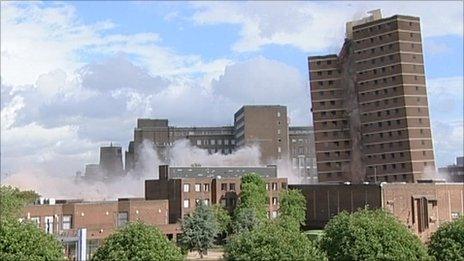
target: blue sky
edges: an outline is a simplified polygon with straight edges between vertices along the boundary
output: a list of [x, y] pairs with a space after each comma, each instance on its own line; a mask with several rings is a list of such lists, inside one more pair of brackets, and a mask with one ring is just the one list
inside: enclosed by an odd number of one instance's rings
[[[11, 173], [36, 168], [68, 174], [83, 168], [84, 163], [98, 161], [98, 146], [114, 141], [126, 147], [137, 117], [156, 117], [169, 118], [174, 125], [231, 125], [234, 111], [244, 104], [282, 104], [288, 106], [292, 125], [310, 125], [307, 56], [319, 54], [338, 53], [343, 41], [345, 22], [365, 15], [366, 11], [381, 8], [384, 16], [399, 14], [420, 16], [422, 29], [431, 116], [437, 165], [442, 166], [453, 163], [456, 156], [463, 155], [463, 7], [461, 2], [227, 2], [2, 2], [2, 66], [1, 73], [2, 95], [2, 172]], [[209, 117], [199, 117], [207, 112]]]

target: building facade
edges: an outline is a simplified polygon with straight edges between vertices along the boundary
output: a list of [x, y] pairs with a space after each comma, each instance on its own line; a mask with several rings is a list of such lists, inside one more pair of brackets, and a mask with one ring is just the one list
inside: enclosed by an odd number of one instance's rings
[[32, 205], [26, 206], [23, 211], [22, 215], [22, 219], [31, 221], [36, 223], [39, 228], [43, 229], [46, 233], [56, 235], [65, 247], [65, 252], [69, 260], [75, 260], [76, 256], [77, 234], [78, 229], [83, 228], [87, 228], [87, 258], [90, 259], [90, 257], [105, 238], [115, 232], [116, 229], [123, 226], [128, 222], [140, 221], [157, 227], [166, 235], [171, 239], [181, 232], [178, 224], [169, 224], [168, 213], [169, 215], [169, 205], [167, 200], [148, 200], [136, 198], [128, 199], [124, 198], [117, 201], [88, 202], [80, 200], [56, 200], [51, 199]]
[[392, 183], [370, 184], [339, 184], [299, 185], [289, 185], [290, 189], [300, 189], [306, 198], [307, 207], [306, 220], [306, 227], [312, 229], [323, 228], [332, 217], [343, 211], [351, 212], [367, 207], [371, 209], [383, 208], [390, 212], [403, 223], [425, 241], [435, 232], [440, 225], [457, 219], [464, 214], [464, 183], [438, 183], [429, 181], [425, 183]]
[[424, 63], [421, 38], [420, 21], [418, 17], [397, 15], [383, 19], [379, 10], [375, 10], [367, 18], [347, 23], [347, 37], [340, 53], [323, 56], [313, 56], [308, 58], [312, 103], [312, 111], [314, 124], [318, 175], [319, 181], [348, 181], [356, 183], [367, 181], [397, 181], [414, 182], [420, 179], [426, 171], [434, 172], [435, 168], [425, 78]]
[[287, 188], [287, 178], [277, 178], [277, 169], [275, 166], [261, 167], [170, 167], [166, 164], [159, 167], [160, 176], [158, 180], [145, 180], [145, 198], [148, 200], [169, 200], [169, 223], [176, 223], [186, 215], [192, 212], [200, 201], [207, 205], [216, 204], [220, 204], [232, 213], [238, 202], [241, 189], [241, 177], [247, 173], [257, 173], [265, 179], [269, 198], [268, 216], [274, 218], [278, 216], [279, 200], [279, 195], [282, 190]]
[[263, 165], [274, 164], [278, 161], [284, 161], [297, 162], [298, 166], [291, 170], [301, 177], [301, 182], [316, 182], [316, 175], [313, 128], [307, 127], [288, 127], [287, 110], [285, 106], [264, 105], [260, 106], [244, 106], [234, 114], [234, 126], [204, 127], [180, 127], [170, 126], [167, 119], [137, 119], [137, 126], [134, 130], [134, 140], [129, 143], [129, 147], [125, 154], [126, 172], [135, 169], [145, 146], [154, 146], [161, 161], [169, 164], [169, 151], [174, 142], [184, 139], [188, 140], [192, 146], [207, 150], [210, 154], [218, 153], [227, 155], [239, 148], [244, 146], [255, 145], [259, 146], [261, 154], [260, 160]]

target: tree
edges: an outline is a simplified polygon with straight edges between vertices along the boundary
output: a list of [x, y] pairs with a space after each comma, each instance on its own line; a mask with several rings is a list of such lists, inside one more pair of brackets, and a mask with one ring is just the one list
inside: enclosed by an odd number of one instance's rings
[[202, 259], [204, 254], [207, 254], [207, 250], [211, 247], [215, 238], [219, 232], [219, 227], [215, 216], [213, 211], [211, 207], [206, 205], [200, 201], [193, 213], [189, 216], [185, 217], [182, 222], [182, 228], [183, 234], [181, 240], [182, 245], [191, 251], [196, 249]]
[[292, 189], [290, 190], [286, 190], [281, 193], [280, 198], [279, 218], [282, 225], [291, 228], [299, 230], [301, 225], [305, 225], [306, 213], [306, 200], [304, 196], [301, 192], [302, 190]]
[[118, 230], [113, 234], [109, 236], [93, 255], [92, 260], [182, 260], [183, 257], [178, 247], [176, 246], [166, 238], [158, 228], [144, 224], [140, 222], [126, 224], [126, 226]]
[[427, 259], [428, 257], [425, 246], [421, 243], [419, 238], [410, 231], [391, 214], [381, 209], [373, 210], [364, 209], [353, 213], [342, 212], [330, 220], [325, 228], [321, 243], [322, 248], [326, 251], [330, 260], [412, 260]]
[[267, 219], [268, 201], [268, 194], [266, 188], [266, 184], [263, 178], [259, 175], [255, 173], [250, 173], [243, 176], [241, 181], [242, 185], [240, 196], [239, 209], [243, 208], [247, 208], [254, 209], [258, 219], [263, 220]]
[[431, 237], [429, 245], [429, 251], [430, 255], [434, 256], [438, 260], [464, 260], [464, 217], [461, 218], [452, 222], [447, 223], [439, 227], [439, 228]]
[[325, 254], [318, 249], [307, 237], [298, 231], [285, 229], [285, 228], [272, 221], [268, 221], [257, 229], [246, 231], [242, 233], [234, 235], [225, 247], [225, 253], [228, 260], [327, 260]]
[[231, 217], [227, 210], [219, 204], [215, 204], [212, 208], [216, 221], [218, 225], [218, 232], [220, 236], [220, 240], [227, 237], [230, 232], [231, 228], [231, 221], [232, 223]]
[[4, 261], [15, 260], [63, 260], [65, 259], [61, 244], [60, 242], [51, 235], [47, 234], [36, 226], [35, 224], [27, 222], [19, 222], [18, 220], [11, 218], [1, 219], [0, 236], [0, 260], [6, 260]]
[[33, 202], [40, 197], [35, 191], [22, 191], [16, 188], [9, 186], [1, 186], [0, 191], [0, 210], [1, 208], [0, 216], [2, 219], [7, 218], [18, 218], [24, 206]]
[[234, 219], [232, 225], [232, 231], [235, 235], [236, 234], [251, 230], [258, 226], [262, 221], [259, 219], [254, 208], [242, 208], [244, 207], [237, 209], [234, 214]]

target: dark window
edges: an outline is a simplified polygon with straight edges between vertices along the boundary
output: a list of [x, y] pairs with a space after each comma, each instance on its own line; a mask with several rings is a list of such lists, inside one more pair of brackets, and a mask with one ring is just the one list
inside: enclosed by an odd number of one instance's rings
[[226, 191], [227, 189], [227, 183], [221, 183], [221, 189], [222, 191]]

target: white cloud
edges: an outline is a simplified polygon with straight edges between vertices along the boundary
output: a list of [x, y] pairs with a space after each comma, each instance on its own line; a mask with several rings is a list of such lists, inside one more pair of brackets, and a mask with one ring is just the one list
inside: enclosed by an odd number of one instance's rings
[[1, 54], [2, 62], [9, 65], [1, 68], [2, 83], [17, 86], [34, 83], [40, 75], [59, 70], [69, 74], [86, 63], [86, 57], [97, 54], [111, 56], [121, 52], [129, 54], [140, 64], [148, 68], [149, 72], [154, 75], [171, 75], [199, 73], [206, 74], [215, 73], [228, 63], [228, 59], [219, 59], [215, 61], [205, 61], [198, 55], [180, 55], [168, 48], [160, 46], [160, 37], [157, 33], [119, 34], [109, 33], [116, 25], [109, 21], [104, 21], [92, 24], [85, 24], [80, 21], [76, 14], [75, 8], [67, 4], [55, 4], [47, 7], [41, 3], [33, 3], [23, 4], [11, 2], [1, 2]]
[[428, 90], [429, 106], [436, 156], [436, 160], [439, 166], [445, 166], [453, 163], [456, 157], [464, 154], [464, 136], [463, 121], [464, 117], [463, 113], [464, 95], [464, 77], [450, 77], [448, 78], [437, 78], [428, 80]]
[[381, 8], [385, 17], [397, 14], [421, 16], [423, 36], [427, 37], [449, 35], [463, 35], [463, 6], [462, 2], [385, 2], [380, 2], [265, 2], [258, 2], [236, 3], [232, 2], [210, 3], [194, 3], [195, 13], [192, 18], [199, 25], [218, 24], [232, 24], [240, 26], [239, 38], [232, 47], [235, 52], [258, 51], [263, 46], [271, 44], [290, 45], [307, 52], [318, 52], [338, 49], [333, 46], [341, 46], [344, 35], [346, 22], [364, 16], [366, 11]]

